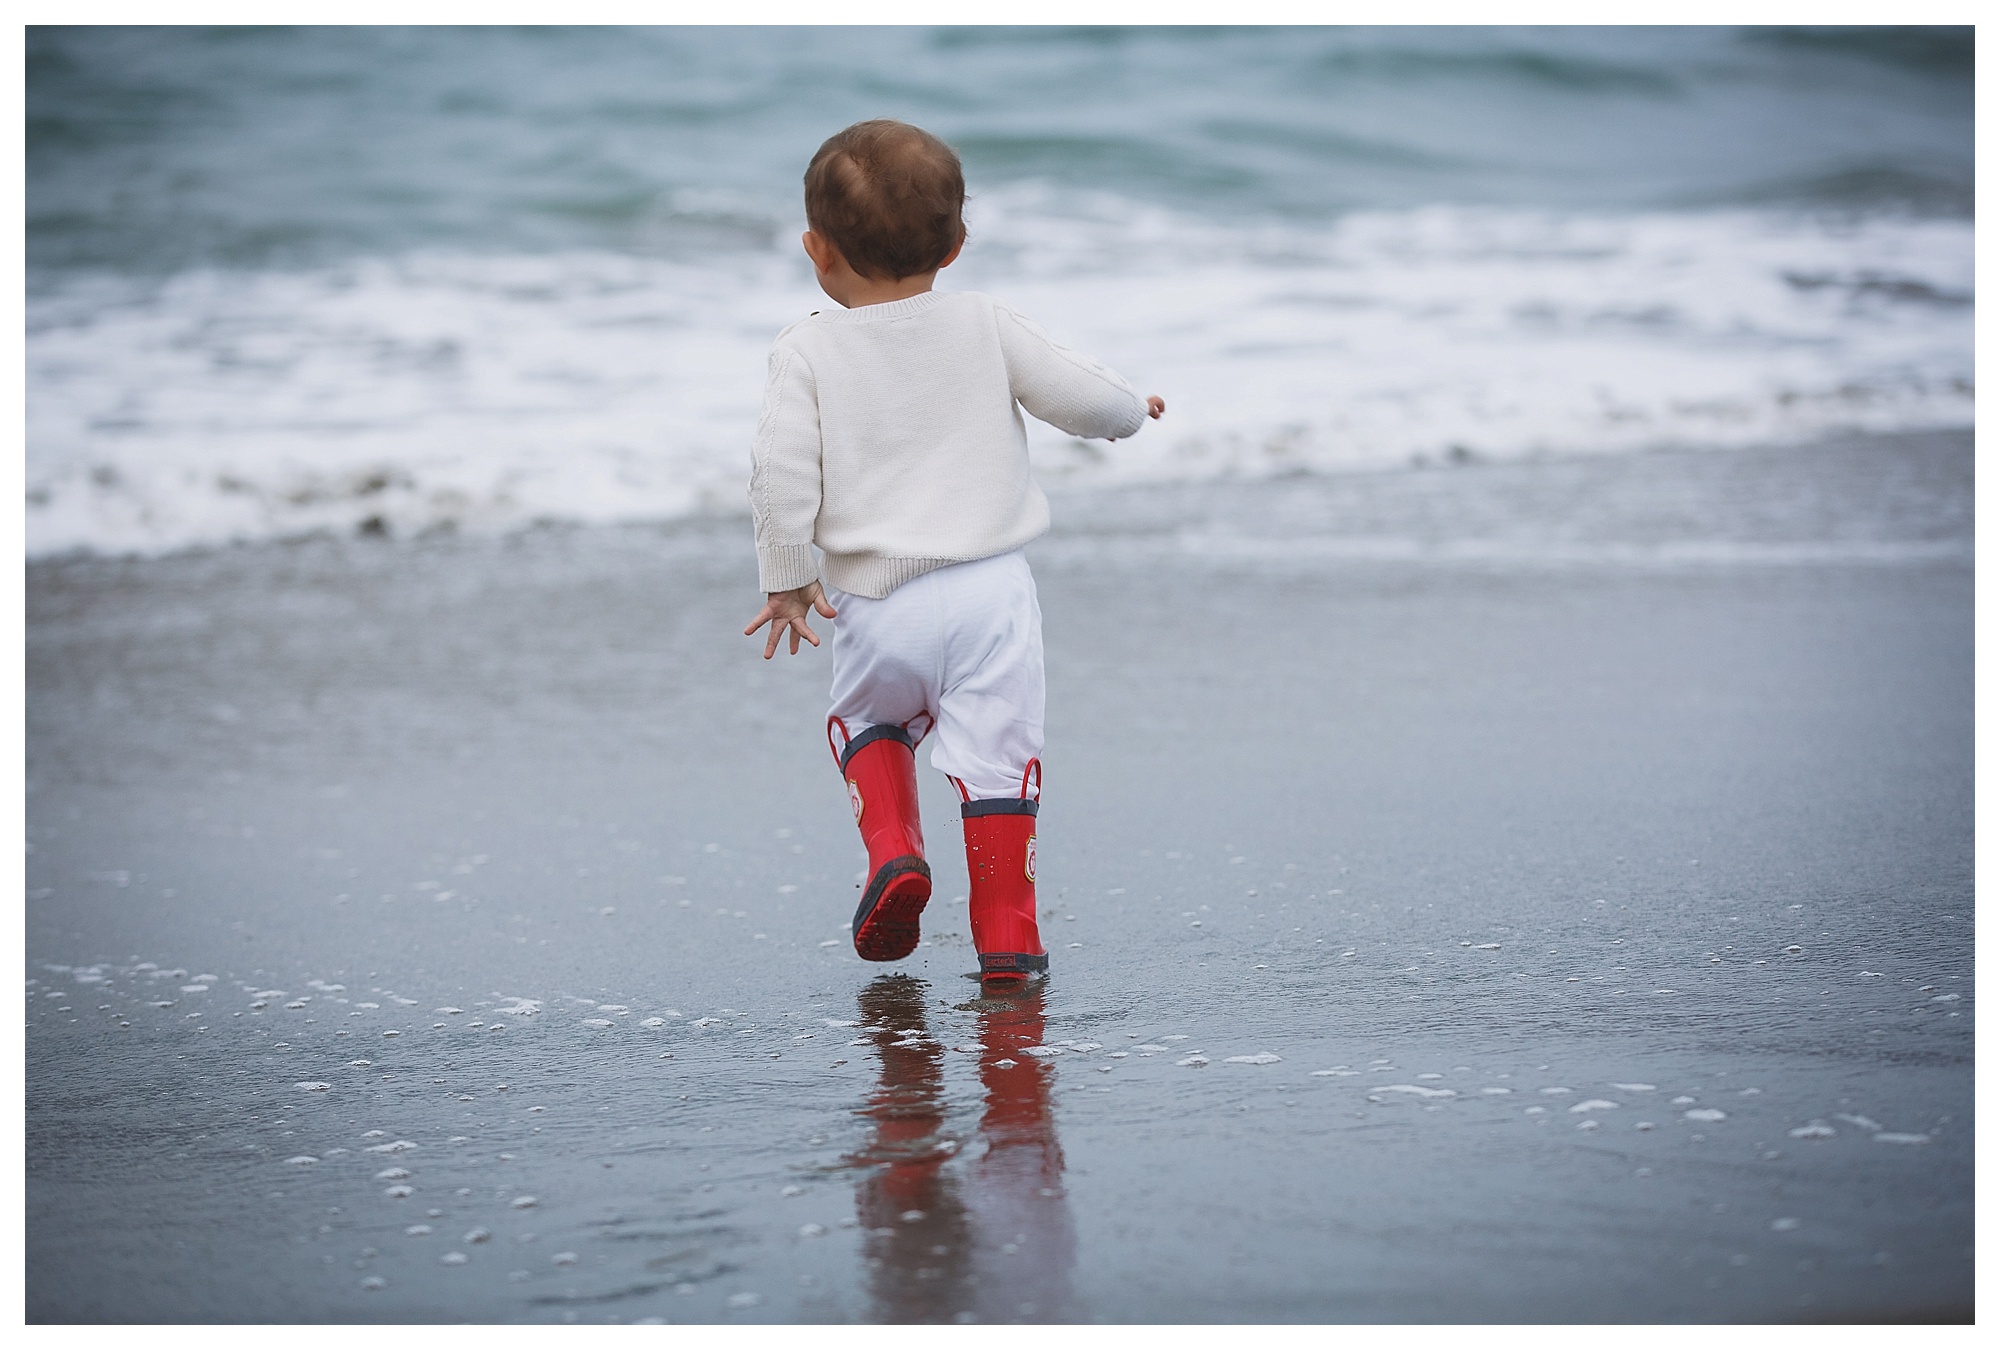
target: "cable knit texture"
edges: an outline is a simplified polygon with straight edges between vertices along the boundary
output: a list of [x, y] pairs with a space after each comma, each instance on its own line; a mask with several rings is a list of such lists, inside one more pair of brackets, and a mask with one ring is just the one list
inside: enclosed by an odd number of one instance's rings
[[793, 589], [819, 579], [812, 544], [824, 551], [827, 581], [851, 593], [878, 599], [927, 570], [1015, 550], [1048, 529], [1048, 503], [1031, 476], [1021, 410], [1081, 438], [1128, 438], [1144, 424], [1147, 407], [1122, 378], [1089, 358], [1057, 345], [1036, 324], [983, 293], [928, 293], [889, 303], [821, 312], [781, 332], [771, 354], [766, 398], [754, 446], [750, 493], [762, 589], [768, 592]]

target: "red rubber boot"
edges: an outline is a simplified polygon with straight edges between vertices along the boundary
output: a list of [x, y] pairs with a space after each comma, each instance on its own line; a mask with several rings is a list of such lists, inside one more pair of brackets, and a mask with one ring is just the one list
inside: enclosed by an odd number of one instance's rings
[[[979, 955], [982, 980], [1015, 981], [1048, 970], [1048, 958], [1040, 940], [1036, 916], [1035, 857], [1035, 827], [1039, 801], [1022, 798], [967, 800], [961, 805], [970, 882], [969, 910], [973, 939]], [[1039, 778], [1039, 764], [1030, 765]]]
[[[868, 852], [869, 878], [852, 924], [856, 952], [867, 961], [895, 961], [911, 955], [920, 940], [919, 918], [931, 894], [931, 873], [924, 859], [914, 762], [914, 742], [902, 727], [880, 723], [850, 741], [837, 754], [855, 817]], [[829, 745], [837, 720], [829, 719]]]

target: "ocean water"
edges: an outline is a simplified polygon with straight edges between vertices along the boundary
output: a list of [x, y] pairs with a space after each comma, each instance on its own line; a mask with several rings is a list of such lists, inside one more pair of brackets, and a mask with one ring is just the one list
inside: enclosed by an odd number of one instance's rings
[[144, 29], [30, 30], [27, 47], [27, 541], [30, 554], [157, 551], [320, 532], [416, 533], [741, 512], [768, 344], [778, 329], [825, 303], [798, 248], [800, 172], [819, 140], [854, 119], [885, 114], [923, 123], [959, 147], [969, 173], [971, 246], [939, 285], [996, 292], [1170, 403], [1168, 419], [1115, 446], [1035, 432], [1037, 467], [1050, 486], [1180, 483], [1527, 456], [1804, 442], [1842, 433], [1968, 427], [1973, 419], [1972, 40], [1969, 30], [1013, 29]]

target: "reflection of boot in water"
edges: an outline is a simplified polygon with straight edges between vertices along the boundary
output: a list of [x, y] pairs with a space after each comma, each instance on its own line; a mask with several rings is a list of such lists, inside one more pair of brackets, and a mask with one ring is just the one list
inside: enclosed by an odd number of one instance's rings
[[944, 1122], [943, 1047], [928, 1038], [924, 1004], [927, 985], [904, 974], [880, 977], [863, 990], [858, 1000], [865, 1030], [874, 1040], [881, 1063], [880, 1081], [863, 1113], [875, 1122], [874, 1139], [852, 1161], [871, 1169], [857, 1187], [857, 1215], [867, 1234], [864, 1243], [874, 1320], [885, 1322], [949, 1321], [972, 1302], [967, 1286], [969, 1238], [954, 1178], [941, 1170], [956, 1151], [956, 1142], [939, 1135]]
[[1002, 993], [989, 984], [980, 1004], [981, 1076], [987, 1100], [978, 1133], [986, 1151], [966, 1167], [966, 1209], [977, 1237], [975, 1306], [981, 1321], [1068, 1321], [1076, 1238], [1062, 1183], [1064, 1165], [1052, 1111], [1053, 1068], [1024, 1050], [1041, 1044], [1044, 1031], [1043, 988], [1038, 984]]

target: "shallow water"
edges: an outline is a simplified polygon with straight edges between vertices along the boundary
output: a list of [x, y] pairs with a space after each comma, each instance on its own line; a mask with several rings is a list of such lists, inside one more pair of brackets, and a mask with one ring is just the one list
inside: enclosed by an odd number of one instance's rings
[[[1970, 444], [1951, 438], [1643, 460], [1683, 507], [1666, 517], [1591, 459], [1239, 486], [1207, 494], [1071, 498], [1035, 557], [1050, 649], [1050, 792], [1041, 831], [1048, 984], [1013, 997], [979, 995], [946, 788], [922, 771], [938, 890], [918, 955], [885, 972], [845, 944], [859, 846], [817, 741], [824, 662], [758, 662], [731, 644], [753, 582], [743, 540], [716, 527], [536, 532], [511, 539], [267, 546], [151, 561], [42, 563], [29, 573], [28, 1298], [34, 1320], [950, 1321], [1753, 1320], [1963, 1317], [1971, 1307], [1972, 1062]], [[1201, 542], [1262, 520], [1279, 542], [1331, 512], [1408, 547], [1390, 556], [1224, 549]], [[1538, 510], [1653, 544], [1606, 566], [1534, 554]], [[1511, 549], [1440, 551], [1431, 539], [1513, 539]]]

